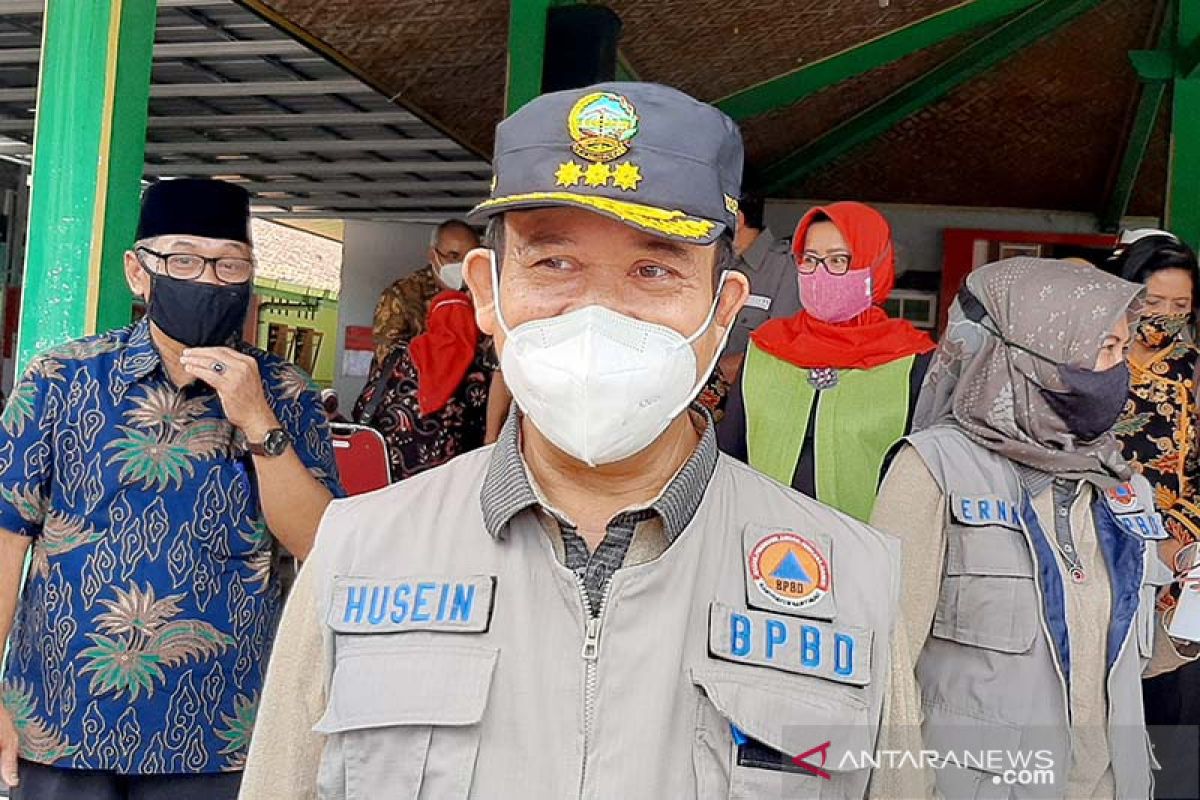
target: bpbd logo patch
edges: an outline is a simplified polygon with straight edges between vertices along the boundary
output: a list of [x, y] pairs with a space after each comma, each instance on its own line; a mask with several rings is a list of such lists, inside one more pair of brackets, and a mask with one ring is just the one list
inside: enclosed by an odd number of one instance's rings
[[831, 575], [828, 561], [817, 546], [806, 538], [791, 532], [778, 532], [762, 537], [747, 554], [750, 579], [760, 591], [778, 604], [794, 609], [803, 609], [818, 603], [829, 594], [831, 587]]

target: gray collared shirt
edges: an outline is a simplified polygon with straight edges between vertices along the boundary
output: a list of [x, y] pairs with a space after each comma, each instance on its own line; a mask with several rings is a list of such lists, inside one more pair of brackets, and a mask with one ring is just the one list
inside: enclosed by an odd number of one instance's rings
[[770, 229], [764, 229], [737, 262], [736, 268], [747, 276], [750, 282], [750, 297], [739, 313], [726, 348], [726, 353], [745, 353], [750, 334], [769, 319], [790, 317], [799, 311], [800, 307], [795, 263], [791, 253], [790, 239], [776, 239]]
[[622, 511], [609, 521], [604, 538], [594, 551], [589, 552], [574, 523], [544, 503], [530, 479], [520, 448], [520, 417], [516, 412], [510, 415], [494, 447], [480, 495], [486, 529], [494, 538], [501, 539], [506, 535], [509, 522], [520, 513], [533, 509], [554, 520], [561, 538], [563, 563], [578, 576], [587, 594], [592, 615], [597, 615], [606, 584], [613, 573], [624, 565], [641, 524], [659, 523], [665, 547], [674, 542], [694, 517], [715, 468], [718, 452], [712, 421], [705, 412], [696, 412], [704, 424], [701, 440], [688, 460], [656, 498], [646, 506]]

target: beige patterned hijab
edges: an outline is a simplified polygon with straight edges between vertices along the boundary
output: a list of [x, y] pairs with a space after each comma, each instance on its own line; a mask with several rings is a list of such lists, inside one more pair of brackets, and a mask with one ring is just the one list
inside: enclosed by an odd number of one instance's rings
[[[1067, 364], [1091, 368], [1105, 338], [1142, 288], [1081, 263], [1047, 259], [1015, 258], [990, 264], [968, 275], [966, 284], [988, 315], [981, 323], [970, 321], [957, 299], [951, 310], [949, 325], [932, 362], [915, 410], [914, 428], [918, 430], [942, 423], [956, 426], [975, 442], [1011, 460], [1052, 474], [1110, 484], [1131, 474], [1111, 433], [1087, 443], [1078, 442], [1038, 390], [1064, 391], [1055, 365]], [[1053, 362], [1049, 363], [1003, 342], [1000, 336]]]

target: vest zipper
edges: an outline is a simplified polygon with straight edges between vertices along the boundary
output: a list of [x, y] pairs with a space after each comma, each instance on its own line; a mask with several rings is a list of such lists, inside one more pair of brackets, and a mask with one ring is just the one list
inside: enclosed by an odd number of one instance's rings
[[[1061, 666], [1058, 654], [1046, 620], [1046, 603], [1041, 585], [1037, 551], [1032, 541], [1032, 536], [1026, 528], [1024, 520], [1021, 519], [1021, 528], [1035, 566], [1034, 586], [1038, 597], [1039, 605], [1038, 611], [1039, 621], [1048, 647], [1052, 653], [1052, 661], [1063, 692], [1065, 715], [1068, 736], [1073, 754], [1074, 738], [1071, 719], [1069, 687]], [[1070, 764], [1066, 764], [1062, 776], [1064, 780], [1069, 776]], [[1069, 759], [1072, 753], [1067, 753]]]
[[608, 580], [604, 585], [598, 610], [595, 616], [590, 615], [590, 602], [583, 580], [576, 576], [584, 611], [587, 616], [585, 624], [585, 635], [581, 653], [585, 669], [584, 721], [583, 748], [579, 789], [579, 796], [582, 800], [586, 783], [587, 761], [594, 718], [598, 678], [597, 667], [601, 627], [608, 596]]
[[[1140, 596], [1146, 577], [1145, 553], [1143, 559], [1138, 579], [1139, 609], [1135, 613], [1125, 637], [1111, 666], [1106, 669], [1105, 686], [1106, 733], [1109, 738], [1110, 756], [1112, 748], [1111, 716], [1112, 712], [1112, 688], [1111, 684], [1113, 673], [1129, 645], [1131, 639], [1135, 640], [1133, 647], [1138, 648], [1137, 639], [1139, 633], [1136, 627], [1139, 623], [1138, 616], [1141, 607]], [[1144, 729], [1143, 734], [1150, 760], [1154, 760], [1153, 744], [1148, 731]], [[1154, 769], [1150, 770], [1150, 797], [1154, 796], [1153, 792], [1155, 784]], [[1110, 757], [1110, 770], [1112, 770], [1114, 786], [1116, 782], [1116, 769], [1115, 760]], [[1100, 534], [1098, 520], [1096, 533], [1098, 541]], [[1112, 581], [1110, 571], [1110, 589]], [[1135, 655], [1140, 659], [1140, 652]], [[1153, 649], [1153, 638], [1150, 645]], [[1152, 613], [1156, 613], [1152, 606]]]

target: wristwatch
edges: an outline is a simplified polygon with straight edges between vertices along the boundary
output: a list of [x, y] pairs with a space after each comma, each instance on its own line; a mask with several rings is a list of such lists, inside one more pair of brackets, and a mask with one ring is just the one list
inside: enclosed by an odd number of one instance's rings
[[261, 443], [248, 443], [249, 452], [256, 456], [275, 457], [283, 454], [292, 443], [293, 439], [287, 431], [282, 428], [275, 428], [266, 433]]

